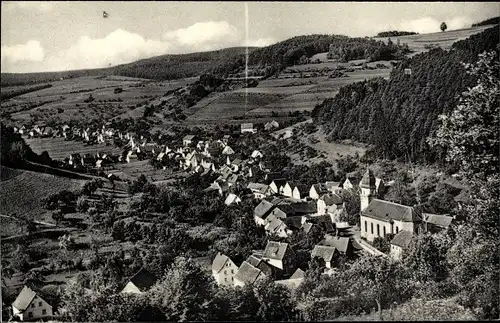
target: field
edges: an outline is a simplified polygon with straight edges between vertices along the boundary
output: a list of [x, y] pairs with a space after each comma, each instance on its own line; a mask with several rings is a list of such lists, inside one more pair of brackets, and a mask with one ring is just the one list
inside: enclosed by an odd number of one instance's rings
[[[489, 28], [493, 27], [493, 25], [484, 26], [474, 27], [457, 30], [452, 30], [444, 32], [440, 32], [417, 35], [400, 36], [396, 37], [390, 37], [393, 42], [397, 42], [398, 40], [402, 43], [407, 43], [409, 47], [413, 52], [410, 56], [429, 50], [425, 46], [438, 46], [445, 50], [450, 49], [454, 42], [468, 38], [473, 35], [481, 32]], [[377, 40], [381, 40], [387, 43], [389, 37], [385, 37], [381, 38], [374, 38]]]
[[32, 149], [35, 153], [40, 154], [44, 151], [47, 151], [50, 157], [54, 160], [63, 160], [73, 154], [79, 153], [77, 154], [83, 155], [87, 153], [94, 154], [98, 152], [121, 153], [120, 149], [112, 145], [108, 146], [104, 144], [87, 145], [81, 141], [65, 140], [61, 137], [59, 138], [24, 138], [26, 142]]
[[22, 170], [14, 170], [1, 166], [2, 177], [1, 184], [2, 193], [0, 196], [0, 207], [2, 214], [8, 215], [17, 214], [15, 215], [35, 219], [41, 219], [46, 212], [43, 206], [43, 199], [52, 194], [57, 193], [63, 190], [79, 190], [84, 184], [86, 180], [78, 180], [41, 173]]
[[[74, 120], [108, 119], [145, 105], [155, 98], [163, 96], [167, 91], [182, 87], [193, 81], [193, 78], [164, 82], [154, 82], [150, 80], [114, 76], [102, 77], [82, 77], [52, 82], [53, 87], [18, 96], [2, 103], [2, 112], [10, 112], [14, 121], [22, 122], [55, 120], [61, 122], [67, 122]], [[10, 87], [2, 90], [8, 92], [20, 87]], [[123, 88], [121, 93], [114, 93], [115, 88]], [[84, 102], [89, 99], [90, 95], [95, 99], [90, 102]]]

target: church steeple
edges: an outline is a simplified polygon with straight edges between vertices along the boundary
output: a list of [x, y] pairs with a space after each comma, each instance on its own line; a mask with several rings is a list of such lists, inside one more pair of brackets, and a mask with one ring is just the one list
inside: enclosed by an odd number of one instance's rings
[[374, 196], [376, 196], [376, 179], [373, 173], [370, 169], [367, 169], [367, 170], [362, 179], [360, 183], [360, 187], [361, 191], [360, 200], [361, 203], [360, 208], [362, 212], [369, 204], [370, 203]]

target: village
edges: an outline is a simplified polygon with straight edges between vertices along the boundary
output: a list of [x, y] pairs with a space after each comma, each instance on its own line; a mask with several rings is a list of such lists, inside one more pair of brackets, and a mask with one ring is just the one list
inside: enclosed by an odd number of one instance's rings
[[[78, 172], [100, 174], [104, 180], [120, 181], [113, 171], [113, 164], [132, 163], [138, 160], [148, 160], [159, 169], [172, 169], [190, 176], [217, 176], [209, 187], [198, 187], [205, 194], [215, 199], [222, 199], [227, 207], [239, 203], [244, 199], [253, 199], [257, 204], [252, 215], [255, 225], [264, 229], [269, 238], [264, 250], [254, 250], [242, 263], [237, 263], [226, 255], [219, 252], [212, 260], [205, 257], [196, 259], [213, 277], [217, 284], [224, 286], [245, 286], [267, 277], [292, 290], [298, 287], [305, 278], [305, 269], [301, 268], [294, 250], [288, 243], [278, 241], [291, 236], [295, 232], [302, 232], [307, 235], [315, 227], [320, 227], [324, 235], [322, 240], [309, 251], [311, 259], [316, 258], [322, 261], [325, 275], [329, 275], [343, 261], [371, 255], [387, 257], [394, 261], [399, 261], [415, 235], [421, 232], [437, 232], [448, 229], [453, 220], [453, 216], [424, 213], [416, 206], [409, 206], [384, 200], [385, 192], [395, 181], [384, 181], [367, 168], [361, 179], [348, 173], [343, 181], [327, 181], [307, 186], [297, 181], [284, 178], [281, 172], [271, 172], [261, 151], [235, 151], [231, 146], [238, 139], [227, 133], [220, 139], [200, 138], [196, 135], [186, 135], [180, 140], [163, 146], [130, 133], [123, 133], [104, 126], [100, 130], [82, 129], [70, 129], [69, 125], [57, 129], [36, 126], [30, 130], [25, 127], [14, 128], [16, 132], [29, 138], [51, 138], [62, 137], [66, 140], [81, 140], [91, 146], [95, 143], [120, 146], [123, 152], [114, 154], [103, 152], [81, 156], [73, 153], [60, 163], [62, 168]], [[38, 319], [50, 317], [54, 314], [51, 306], [26, 285], [12, 305], [12, 313], [22, 319]], [[144, 293], [157, 282], [158, 278], [146, 269], [142, 267], [122, 289], [122, 293]], [[359, 225], [342, 221], [346, 214], [346, 206], [341, 195], [344, 190], [359, 195], [360, 201]], [[249, 137], [258, 135], [258, 129], [249, 123], [241, 125], [239, 135]], [[389, 239], [390, 251], [385, 253], [374, 247], [372, 243], [376, 238]], [[261, 130], [269, 132], [280, 128], [275, 120], [265, 124]], [[286, 131], [278, 140], [293, 139], [293, 131]]]

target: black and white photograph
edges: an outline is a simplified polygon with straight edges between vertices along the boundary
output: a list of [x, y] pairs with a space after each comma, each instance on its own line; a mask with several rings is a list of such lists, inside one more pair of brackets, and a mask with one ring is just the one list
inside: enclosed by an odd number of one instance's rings
[[499, 42], [500, 2], [180, 1], [1, 1], [0, 164], [0, 234], [1, 322], [78, 322], [291, 321], [500, 321], [500, 47]]

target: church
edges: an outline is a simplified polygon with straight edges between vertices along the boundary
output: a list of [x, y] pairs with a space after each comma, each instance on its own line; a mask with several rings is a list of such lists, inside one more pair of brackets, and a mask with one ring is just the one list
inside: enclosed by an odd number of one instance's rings
[[397, 234], [401, 231], [411, 232], [417, 234], [422, 223], [422, 216], [420, 211], [413, 207], [403, 205], [379, 199], [377, 199], [376, 183], [376, 179], [372, 171], [368, 169], [364, 175], [360, 183], [360, 213], [361, 237], [365, 237], [368, 241], [372, 241], [377, 237], [385, 238], [389, 233], [393, 236]]

